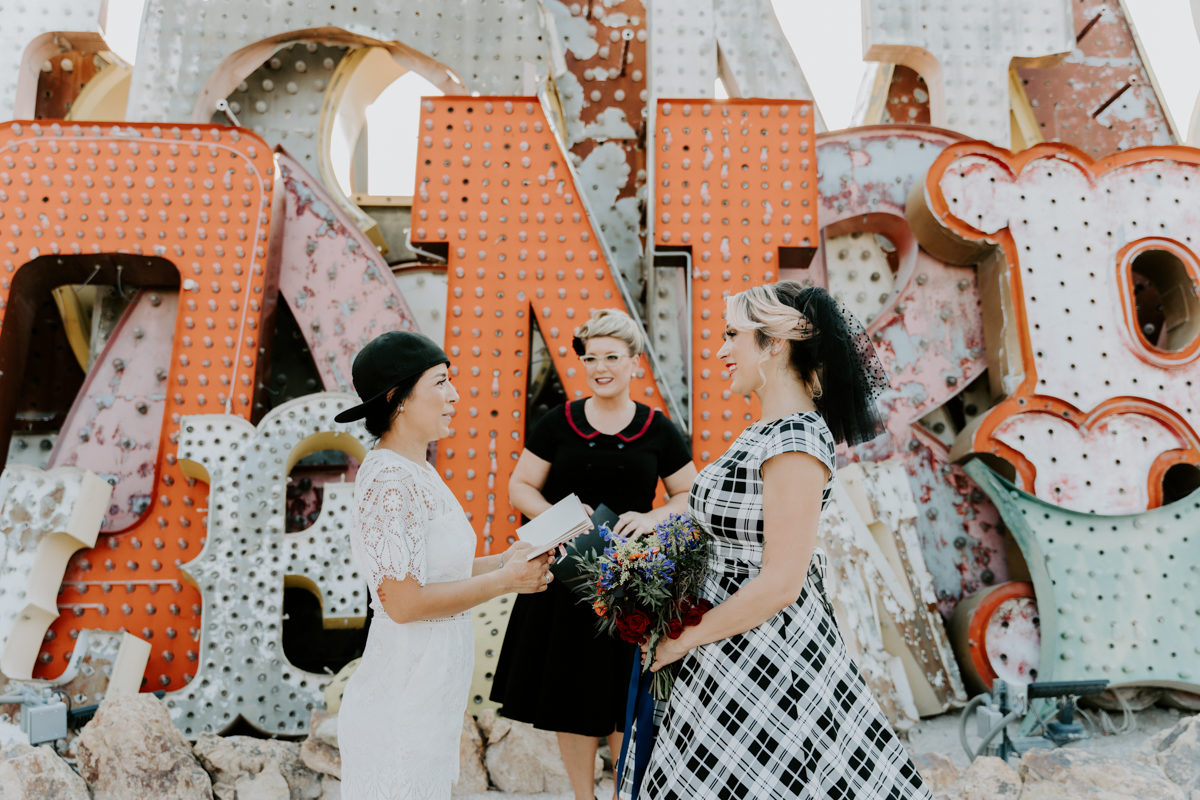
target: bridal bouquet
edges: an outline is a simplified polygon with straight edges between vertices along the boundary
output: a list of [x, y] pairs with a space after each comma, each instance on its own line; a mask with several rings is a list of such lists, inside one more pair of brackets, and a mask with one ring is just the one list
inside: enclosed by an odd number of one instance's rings
[[[705, 540], [687, 516], [675, 514], [659, 524], [652, 532], [629, 536], [616, 535], [605, 525], [599, 529], [607, 545], [599, 556], [580, 561], [582, 569], [589, 577], [590, 592], [586, 596], [599, 620], [600, 630], [637, 645], [649, 644], [648, 655], [643, 662], [643, 671], [652, 663], [656, 646], [663, 637], [678, 638], [685, 626], [697, 624], [712, 604], [698, 597], [697, 593], [704, 578], [707, 557]], [[669, 696], [675, 669], [669, 667], [654, 674], [651, 691], [656, 699], [664, 700]]]

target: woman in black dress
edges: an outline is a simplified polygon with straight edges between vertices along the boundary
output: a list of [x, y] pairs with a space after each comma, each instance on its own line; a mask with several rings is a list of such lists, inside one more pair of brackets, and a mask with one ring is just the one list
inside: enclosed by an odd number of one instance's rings
[[[533, 518], [573, 491], [591, 510], [603, 503], [620, 515], [617, 533], [647, 532], [672, 513], [686, 513], [687, 493], [696, 474], [687, 443], [676, 426], [662, 412], [631, 400], [628, 389], [643, 348], [641, 330], [627, 314], [616, 310], [597, 310], [576, 333], [576, 348], [584, 365], [591, 396], [551, 410], [531, 430], [509, 484], [509, 501], [527, 517]], [[627, 684], [634, 654], [633, 646], [598, 633], [593, 610], [564, 586], [553, 582], [545, 593], [517, 597], [497, 665], [490, 699], [502, 704], [501, 714], [557, 733], [560, 751], [577, 800], [592, 800], [598, 738], [607, 736], [614, 758], [620, 750]], [[660, 477], [670, 498], [666, 505], [652, 509]]]

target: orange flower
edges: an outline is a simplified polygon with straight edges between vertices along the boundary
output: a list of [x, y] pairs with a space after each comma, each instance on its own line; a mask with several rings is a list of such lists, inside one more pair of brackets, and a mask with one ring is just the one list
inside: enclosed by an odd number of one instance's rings
[[601, 598], [597, 598], [593, 603], [592, 607], [595, 614], [600, 617], [604, 617], [608, 609], [605, 601]]

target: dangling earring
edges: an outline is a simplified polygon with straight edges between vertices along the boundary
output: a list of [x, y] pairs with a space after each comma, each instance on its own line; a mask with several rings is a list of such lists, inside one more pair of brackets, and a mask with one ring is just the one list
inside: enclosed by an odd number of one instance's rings
[[810, 389], [813, 400], [817, 400], [821, 398], [823, 393], [819, 379], [814, 376]]

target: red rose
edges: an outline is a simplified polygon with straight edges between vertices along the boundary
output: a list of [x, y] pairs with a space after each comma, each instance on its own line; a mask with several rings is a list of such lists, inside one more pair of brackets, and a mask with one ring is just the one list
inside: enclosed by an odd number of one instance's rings
[[690, 596], [686, 596], [681, 599], [679, 606], [680, 614], [684, 625], [689, 626], [698, 624], [705, 613], [712, 608], [712, 604], [708, 601], [704, 599], [700, 599]]
[[648, 615], [638, 609], [619, 616], [616, 621], [616, 625], [619, 636], [624, 641], [635, 644], [641, 644], [646, 638], [645, 634], [650, 625], [651, 620]]
[[677, 639], [682, 633], [685, 626], [683, 622], [679, 619], [671, 618], [667, 623], [667, 629], [666, 634], [671, 639]]

